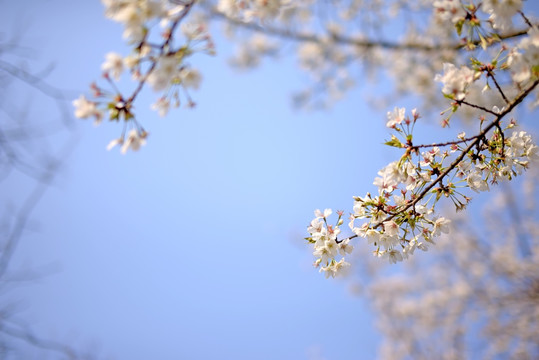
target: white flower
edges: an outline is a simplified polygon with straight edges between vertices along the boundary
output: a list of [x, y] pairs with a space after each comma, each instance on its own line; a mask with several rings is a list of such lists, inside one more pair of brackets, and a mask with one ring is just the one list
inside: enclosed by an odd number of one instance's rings
[[437, 74], [433, 80], [442, 82], [444, 86], [442, 92], [447, 95], [453, 95], [456, 100], [462, 100], [466, 96], [468, 85], [472, 83], [475, 79], [475, 73], [473, 70], [463, 66], [460, 69], [455, 67], [455, 65], [448, 63], [443, 64], [444, 75]]
[[383, 224], [385, 234], [392, 237], [398, 235], [399, 227], [393, 220], [389, 221], [385, 221]]
[[511, 75], [514, 82], [520, 83], [528, 81], [530, 79], [531, 75], [530, 67], [522, 53], [518, 52], [518, 49], [514, 49], [510, 52], [507, 63], [510, 69]]
[[524, 160], [530, 160], [534, 161], [538, 159], [537, 152], [538, 148], [533, 142], [532, 138], [529, 134], [524, 131], [514, 131], [508, 141], [509, 148], [505, 150], [508, 157], [524, 157]]
[[114, 147], [118, 145], [122, 145], [124, 141], [124, 139], [122, 138], [118, 138], [113, 140], [108, 144], [106, 149], [109, 151]]
[[124, 58], [124, 64], [127, 68], [132, 69], [139, 65], [140, 61], [140, 56], [137, 54], [131, 54], [133, 55], [129, 55]]
[[350, 243], [350, 239], [347, 239], [338, 244], [339, 253], [344, 256], [347, 254], [351, 254], [353, 250], [353, 246], [348, 243]]
[[386, 233], [383, 234], [381, 234], [377, 241], [377, 244], [381, 246], [385, 249], [388, 250], [392, 249], [399, 244], [399, 239], [397, 235], [390, 235]]
[[185, 5], [181, 4], [179, 5], [173, 6], [173, 7], [167, 10], [166, 9], [166, 13], [162, 18], [160, 22], [160, 26], [163, 28], [167, 27], [170, 23], [178, 20], [185, 8]]
[[226, 15], [228, 17], [233, 17], [231, 18], [237, 17], [240, 12], [241, 9], [239, 5], [236, 1], [237, 0], [219, 0], [219, 2], [217, 6], [217, 10], [222, 13]]
[[360, 228], [359, 227], [360, 231], [358, 235], [361, 236], [366, 237], [369, 244], [373, 244], [379, 242], [382, 236], [379, 231], [366, 227], [368, 226], [363, 226], [365, 227]]
[[321, 262], [325, 263], [334, 258], [337, 254], [337, 244], [332, 240], [329, 240], [325, 241], [323, 246], [320, 246], [316, 247], [315, 245], [315, 250], [313, 253], [314, 256], [321, 259]]
[[480, 172], [476, 170], [475, 170], [471, 172], [470, 172], [466, 180], [469, 187], [475, 192], [488, 191], [489, 189], [488, 183], [485, 180], [484, 181]]
[[166, 56], [159, 58], [156, 67], [150, 74], [147, 79], [148, 83], [153, 87], [154, 91], [159, 91], [163, 90], [170, 84], [171, 80], [175, 78], [178, 74], [178, 60], [173, 56]]
[[119, 80], [120, 76], [124, 69], [124, 64], [122, 56], [118, 54], [113, 52], [106, 53], [106, 60], [102, 65], [102, 69], [104, 73], [112, 75], [115, 80]]
[[87, 118], [92, 116], [95, 117], [94, 125], [97, 125], [102, 121], [103, 117], [103, 112], [96, 107], [96, 103], [88, 100], [86, 98], [84, 95], [80, 95], [80, 97], [72, 102], [72, 103], [75, 108], [75, 116], [78, 118]]
[[205, 39], [208, 35], [207, 28], [206, 30], [206, 25], [200, 22], [190, 22], [188, 23], [183, 23], [181, 26], [182, 33], [191, 41], [196, 40], [201, 40]]
[[417, 238], [415, 238], [408, 242], [408, 243], [404, 249], [403, 250], [403, 258], [407, 259], [414, 254], [414, 252], [417, 247]]
[[450, 220], [443, 217], [438, 217], [435, 221], [434, 227], [432, 231], [432, 236], [438, 236], [442, 233], [447, 234], [450, 232], [450, 225], [451, 221]]
[[270, 54], [278, 49], [278, 45], [275, 43], [270, 41], [267, 36], [257, 33], [250, 38], [249, 42], [249, 46], [253, 48], [257, 53], [262, 54]]
[[179, 73], [179, 76], [181, 80], [181, 85], [182, 83], [185, 88], [191, 88], [195, 89], [195, 90], [199, 88], [201, 81], [202, 78], [200, 73], [198, 70], [190, 68], [182, 68]]
[[391, 250], [389, 250], [382, 253], [382, 257], [386, 258], [388, 259], [390, 263], [395, 264], [398, 262], [403, 261], [403, 257], [401, 253], [397, 250], [393, 249]]
[[337, 276], [341, 276], [346, 275], [347, 271], [350, 266], [351, 265], [347, 262], [343, 260], [345, 259], [343, 257], [342, 259], [333, 265], [335, 275]]
[[517, 14], [517, 12], [521, 10], [522, 6], [522, 0], [483, 0], [482, 5], [482, 10], [490, 15], [489, 20], [491, 20], [494, 28], [502, 30], [506, 30], [512, 28], [512, 17]]
[[457, 23], [457, 22], [465, 17], [466, 13], [460, 1], [461, 0], [438, 0], [433, 2], [433, 6], [435, 10], [435, 16], [439, 19], [443, 21], [449, 20], [453, 23]]
[[423, 251], [428, 251], [428, 244], [421, 242], [417, 244], [417, 248], [418, 248]]
[[[539, 66], [539, 28], [533, 26], [528, 32], [528, 36], [523, 39], [516, 48], [512, 49], [509, 55], [507, 63], [510, 69], [513, 80], [518, 83], [524, 82], [529, 80], [532, 74], [531, 68]], [[522, 53], [518, 51], [522, 49]]]
[[320, 272], [325, 272], [325, 277], [327, 278], [331, 277], [330, 276], [334, 278], [336, 275], [335, 270], [334, 272], [334, 267], [331, 265], [326, 265], [328, 266], [321, 267], [319, 271]]
[[142, 23], [134, 22], [132, 23], [128, 23], [124, 25], [126, 26], [124, 30], [123, 37], [129, 41], [129, 43], [139, 43], [143, 41], [145, 33], [145, 29]]
[[396, 127], [396, 125], [400, 125], [404, 119], [405, 115], [405, 108], [399, 108], [395, 107], [393, 111], [394, 112], [388, 112], [387, 115], [388, 120], [386, 124], [387, 127], [392, 128]]
[[330, 209], [325, 209], [322, 213], [322, 211], [318, 209], [314, 211], [316, 212], [314, 213], [316, 218], [324, 218], [324, 219], [328, 217], [332, 214], [332, 210]]
[[456, 176], [460, 178], [461, 178], [465, 177], [467, 173], [471, 170], [472, 165], [470, 162], [466, 161], [462, 161], [457, 164], [457, 171]]
[[316, 68], [320, 67], [323, 62], [324, 58], [324, 51], [321, 45], [317, 43], [313, 42], [307, 42], [299, 46], [298, 51], [298, 56], [302, 67], [308, 70], [316, 69]]
[[105, 7], [105, 16], [115, 21], [124, 23], [125, 22], [132, 22], [136, 19], [141, 20], [138, 13], [137, 8], [137, 0], [102, 0], [102, 2]]
[[311, 234], [320, 233], [322, 230], [324, 226], [323, 220], [322, 220], [318, 217], [317, 217], [311, 221], [310, 225], [307, 230]]
[[95, 113], [96, 109], [96, 105], [94, 102], [88, 101], [84, 95], [80, 95], [80, 97], [72, 102], [72, 103], [75, 108], [75, 116], [78, 118], [86, 118], [93, 115]]
[[136, 23], [142, 24], [147, 21], [156, 18], [166, 16], [167, 14], [164, 2], [149, 0], [101, 0], [105, 7], [105, 16], [115, 21], [124, 23], [124, 25]]
[[145, 145], [146, 141], [145, 139], [147, 135], [145, 132], [141, 133], [137, 130], [136, 129], [132, 129], [129, 133], [121, 149], [122, 154], [124, 154], [130, 149], [134, 151], [138, 151], [139, 150], [141, 146]]
[[325, 272], [326, 279], [327, 278], [332, 277], [341, 276], [346, 274], [346, 270], [349, 268], [350, 264], [343, 260], [345, 259], [343, 258], [338, 262], [334, 262], [334, 261], [330, 264], [324, 267], [320, 267], [320, 272]]
[[283, 4], [281, 0], [254, 0], [254, 15], [263, 20], [269, 18], [273, 18], [280, 14], [279, 13]]
[[398, 187], [399, 184], [407, 180], [407, 176], [405, 172], [400, 167], [398, 161], [393, 161], [377, 173], [382, 177], [375, 178], [373, 184], [378, 187], [382, 191], [391, 192]]
[[157, 110], [160, 116], [163, 117], [168, 113], [170, 107], [170, 103], [169, 99], [165, 97], [160, 97], [151, 107], [153, 110]]

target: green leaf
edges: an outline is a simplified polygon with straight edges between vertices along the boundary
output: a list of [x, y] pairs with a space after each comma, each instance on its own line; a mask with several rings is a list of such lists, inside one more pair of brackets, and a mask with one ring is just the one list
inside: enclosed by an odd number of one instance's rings
[[460, 19], [455, 25], [456, 31], [457, 29], [457, 33], [460, 37], [461, 35], [463, 26], [465, 21], [464, 19]]
[[488, 46], [488, 43], [486, 39], [480, 34], [479, 34], [481, 46], [483, 50], [486, 50]]
[[391, 140], [384, 143], [386, 145], [399, 148], [403, 148], [404, 146], [398, 138], [394, 135], [393, 134]]
[[449, 94], [443, 93], [443, 96], [448, 99], [453, 100], [454, 100], [454, 94]]
[[115, 108], [112, 108], [110, 112], [110, 117], [108, 118], [112, 121], [113, 120], [119, 120], [119, 114], [120, 114], [119, 110], [114, 107]]

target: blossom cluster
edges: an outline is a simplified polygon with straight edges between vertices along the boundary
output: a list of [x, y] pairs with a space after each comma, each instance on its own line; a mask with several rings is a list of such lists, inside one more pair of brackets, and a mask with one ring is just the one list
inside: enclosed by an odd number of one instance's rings
[[[179, 107], [183, 97], [187, 100], [187, 106], [195, 106], [189, 91], [199, 89], [202, 77], [199, 71], [187, 62], [188, 58], [198, 52], [215, 54], [213, 42], [204, 23], [195, 21], [188, 22], [184, 21], [196, 1], [177, 2], [150, 0], [103, 0], [106, 17], [124, 25], [124, 37], [133, 49], [127, 57], [112, 51], [107, 54], [101, 68], [103, 77], [108, 83], [110, 91], [94, 83], [91, 86], [92, 99], [83, 94], [73, 102], [76, 118], [93, 118], [96, 125], [106, 118], [111, 121], [124, 121], [122, 136], [111, 141], [107, 147], [121, 146], [122, 154], [129, 150], [138, 150], [146, 141], [148, 134], [136, 118], [133, 109], [135, 99], [146, 83], [159, 95], [152, 107], [161, 116], [165, 116], [171, 107]], [[126, 70], [130, 73], [132, 80], [138, 84], [130, 95], [123, 95], [116, 84]], [[159, 22], [160, 35], [151, 32]], [[177, 41], [177, 28], [183, 36], [183, 41]]]
[[[488, 191], [490, 185], [505, 180], [511, 180], [528, 168], [531, 162], [539, 160], [539, 149], [526, 131], [513, 131], [509, 136], [505, 136], [515, 125], [514, 120], [504, 129], [495, 129], [489, 138], [485, 133], [467, 138], [465, 133], [459, 134], [456, 141], [440, 144], [413, 146], [413, 135], [411, 130], [420, 116], [416, 109], [412, 110], [412, 117], [405, 116], [405, 108], [395, 108], [388, 116], [387, 126], [397, 133], [385, 144], [406, 150], [403, 156], [380, 170], [373, 184], [378, 187], [377, 195], [367, 194], [363, 197], [354, 197], [353, 211], [350, 216], [349, 228], [354, 235], [339, 240], [342, 211], [335, 226], [326, 225], [331, 209], [317, 213], [307, 230], [311, 235], [308, 239], [315, 247], [314, 255], [318, 258], [314, 265], [327, 264], [321, 270], [336, 273], [344, 262], [335, 260], [336, 250], [342, 247], [350, 251], [340, 251], [342, 255], [351, 251], [350, 240], [357, 237], [364, 238], [375, 247], [374, 255], [381, 258], [387, 258], [390, 263], [396, 263], [408, 258], [418, 249], [426, 251], [438, 236], [449, 233], [450, 220], [436, 214], [435, 205], [442, 198], [449, 198], [458, 210], [464, 210], [471, 199], [464, 189], [476, 192]], [[363, 224], [356, 224], [357, 220], [364, 220]]]
[[[319, 210], [315, 210], [315, 217], [308, 228], [308, 230], [311, 236], [305, 239], [314, 245], [314, 254], [317, 258], [314, 264], [315, 267], [320, 267], [320, 272], [324, 272], [327, 278], [342, 275], [350, 264], [344, 260], [344, 255], [352, 253], [353, 247], [348, 239], [341, 241], [337, 240], [340, 233], [340, 226], [344, 223], [342, 218], [343, 212], [338, 212], [338, 219], [336, 225], [328, 225], [327, 219], [332, 213], [332, 209], [325, 209], [323, 212]], [[338, 262], [335, 258], [339, 253], [343, 256]]]
[[539, 28], [535, 26], [529, 30], [527, 37], [523, 38], [517, 46], [513, 48], [508, 58], [507, 63], [511, 70], [511, 75], [514, 82], [520, 84], [525, 83], [539, 76]]
[[469, 85], [475, 80], [477, 72], [465, 66], [458, 68], [454, 65], [450, 63], [444, 63], [443, 65], [444, 75], [437, 74], [434, 79], [436, 81], [442, 82], [444, 86], [442, 92], [449, 97], [456, 100], [461, 100], [465, 98]]
[[239, 19], [242, 21], [249, 22], [255, 19], [265, 20], [272, 19], [278, 16], [283, 8], [287, 6], [292, 1], [286, 0], [219, 0], [217, 6], [217, 10], [222, 13], [231, 18]]

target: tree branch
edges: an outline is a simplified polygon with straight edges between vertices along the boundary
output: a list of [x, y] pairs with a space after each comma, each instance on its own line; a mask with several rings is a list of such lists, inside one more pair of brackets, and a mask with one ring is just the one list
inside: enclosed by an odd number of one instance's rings
[[[539, 80], [537, 80], [531, 84], [530, 87], [517, 96], [508, 106], [504, 111], [499, 114], [496, 114], [496, 118], [483, 129], [480, 133], [473, 137], [460, 141], [473, 140], [445, 170], [432, 181], [417, 195], [413, 201], [405, 205], [396, 212], [391, 214], [384, 219], [370, 226], [374, 229], [381, 226], [385, 222], [390, 221], [400, 214], [405, 212], [416, 205], [420, 201], [438, 184], [455, 168], [474, 147], [478, 145], [481, 140], [485, 137], [487, 133], [495, 127], [499, 127], [500, 121], [528, 96], [539, 84]], [[349, 237], [335, 241], [338, 243], [358, 237], [358, 235], [356, 234]]]
[[[444, 50], [459, 50], [464, 48], [470, 44], [454, 43], [437, 44], [433, 45], [424, 43], [401, 43], [382, 40], [361, 39], [349, 37], [338, 34], [329, 34], [332, 41], [338, 44], [354, 46], [367, 49], [375, 48], [379, 48], [391, 50], [411, 50], [429, 52], [438, 52]], [[210, 15], [215, 18], [221, 20], [226, 21], [234, 25], [250, 30], [294, 41], [322, 43], [326, 40], [315, 33], [296, 32], [287, 29], [266, 25], [262, 26], [251, 22], [245, 22], [239, 19], [230, 17], [214, 8], [210, 8], [209, 6], [205, 6]], [[525, 35], [529, 29], [521, 29], [497, 36], [502, 40], [504, 40]], [[476, 40], [470, 43], [479, 46], [480, 40]]]

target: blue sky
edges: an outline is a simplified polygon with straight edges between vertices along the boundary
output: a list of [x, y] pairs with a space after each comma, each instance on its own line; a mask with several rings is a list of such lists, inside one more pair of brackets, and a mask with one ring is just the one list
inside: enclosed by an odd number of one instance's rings
[[[387, 135], [383, 125], [384, 114], [372, 112], [357, 90], [331, 110], [322, 112], [295, 111], [291, 105], [291, 94], [306, 84], [292, 57], [284, 56], [254, 72], [240, 73], [229, 68], [226, 61], [233, 48], [215, 32], [218, 57], [199, 55], [191, 63], [202, 71], [204, 79], [200, 90], [192, 94], [198, 105], [195, 109], [179, 109], [160, 119], [149, 107], [157, 97], [148, 90], [137, 100], [137, 117], [150, 133], [148, 144], [138, 153], [107, 152], [104, 147], [122, 131], [118, 125], [105, 123], [95, 129], [89, 121], [76, 120], [76, 145], [55, 182], [32, 214], [32, 229], [26, 232], [14, 263], [14, 268], [35, 267], [49, 269], [53, 274], [14, 292], [24, 310], [17, 316], [27, 321], [39, 334], [85, 348], [97, 346], [100, 353], [114, 359], [211, 359], [215, 358], [258, 359], [357, 359], [359, 354], [373, 358], [377, 339], [366, 304], [351, 294], [345, 282], [326, 280], [311, 265], [313, 258], [302, 239], [315, 208], [351, 209], [353, 196], [370, 189], [373, 176], [390, 158], [380, 144]], [[104, 55], [110, 51], [129, 53], [121, 38], [121, 27], [105, 19], [100, 1], [75, 2], [54, 0], [24, 2], [1, 2], [2, 32], [23, 31], [21, 43], [36, 50], [37, 57], [29, 63], [36, 71], [54, 62], [55, 68], [46, 80], [77, 98], [99, 74]], [[38, 95], [31, 99], [31, 119], [37, 123], [58, 115], [54, 103]], [[30, 188], [16, 181], [11, 186], [20, 196]], [[60, 147], [67, 136], [60, 135], [51, 139], [51, 147]]]

